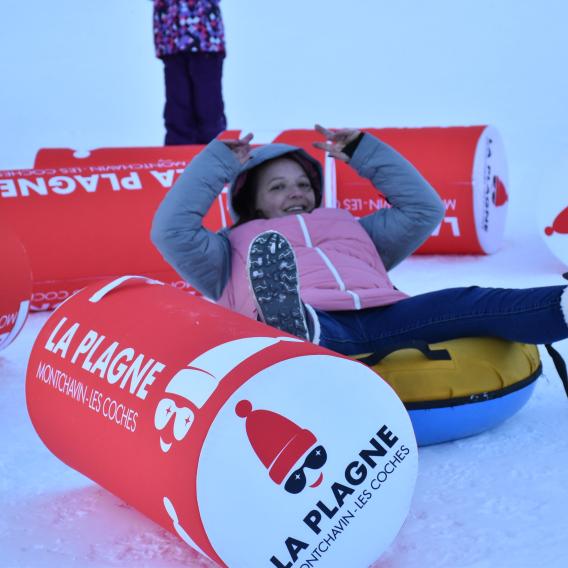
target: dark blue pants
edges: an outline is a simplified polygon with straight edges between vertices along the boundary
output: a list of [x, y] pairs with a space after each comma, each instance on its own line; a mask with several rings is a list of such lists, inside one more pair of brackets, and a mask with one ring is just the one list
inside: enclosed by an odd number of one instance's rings
[[163, 57], [164, 67], [166, 101], [164, 111], [164, 117], [166, 130], [165, 145], [191, 144], [207, 144], [221, 132], [227, 128], [222, 93], [222, 72], [224, 53], [193, 53], [186, 51]]
[[492, 336], [514, 341], [535, 344], [551, 343], [568, 337], [568, 327], [560, 305], [560, 298], [566, 286], [553, 286], [525, 289], [506, 289], [473, 287], [447, 289], [415, 296], [388, 306], [353, 311], [317, 312], [321, 330], [319, 345], [346, 355], [353, 355], [391, 348], [412, 340], [421, 340], [431, 343], [464, 337]]

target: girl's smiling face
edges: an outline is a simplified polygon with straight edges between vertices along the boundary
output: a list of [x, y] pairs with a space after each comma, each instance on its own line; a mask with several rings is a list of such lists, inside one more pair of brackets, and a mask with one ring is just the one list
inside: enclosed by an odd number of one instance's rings
[[266, 164], [259, 167], [257, 178], [255, 205], [258, 212], [265, 218], [275, 218], [293, 214], [310, 213], [315, 207], [315, 193], [309, 178], [303, 168], [293, 159], [283, 157], [273, 160]]

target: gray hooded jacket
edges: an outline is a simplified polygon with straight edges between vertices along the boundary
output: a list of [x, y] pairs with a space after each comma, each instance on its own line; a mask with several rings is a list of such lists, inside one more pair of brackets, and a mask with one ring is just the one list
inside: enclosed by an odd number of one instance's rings
[[[318, 162], [301, 149], [283, 144], [271, 144], [255, 149], [251, 158], [242, 166], [234, 153], [221, 141], [215, 139], [199, 154], [195, 157], [162, 201], [154, 218], [151, 235], [152, 240], [164, 257], [186, 281], [205, 296], [215, 300], [220, 297], [231, 274], [231, 247], [227, 228], [215, 234], [203, 226], [203, 219], [226, 183], [232, 184], [230, 194], [231, 211], [235, 221], [239, 207], [238, 198], [246, 184], [246, 173], [268, 160], [288, 154], [302, 164], [316, 191], [316, 204], [321, 203], [321, 170]], [[391, 205], [359, 219], [361, 224], [375, 245], [387, 270], [393, 268], [422, 244], [441, 221], [445, 212], [444, 205], [435, 191], [411, 164], [393, 149], [369, 134], [364, 134], [349, 163], [360, 175], [371, 180], [374, 186], [379, 188]]]

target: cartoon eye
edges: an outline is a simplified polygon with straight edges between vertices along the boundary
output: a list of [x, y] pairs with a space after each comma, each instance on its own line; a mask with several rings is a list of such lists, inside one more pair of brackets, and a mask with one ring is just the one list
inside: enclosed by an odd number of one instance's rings
[[175, 439], [179, 441], [183, 439], [189, 430], [195, 420], [195, 416], [192, 410], [186, 407], [178, 407], [172, 399], [166, 398], [161, 400], [156, 409], [154, 421], [157, 430], [163, 430], [174, 416], [173, 432]]
[[186, 407], [181, 408], [177, 409], [173, 430], [174, 436], [178, 441], [182, 440], [187, 433], [191, 427], [195, 419], [194, 414], [192, 410]]
[[176, 413], [176, 406], [173, 400], [167, 398], [161, 400], [156, 409], [155, 416], [154, 420], [156, 429], [162, 430]]

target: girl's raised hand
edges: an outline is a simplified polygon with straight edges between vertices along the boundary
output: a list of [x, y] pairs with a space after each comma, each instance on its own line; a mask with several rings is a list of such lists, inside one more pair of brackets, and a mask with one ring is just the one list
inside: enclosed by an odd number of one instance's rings
[[356, 129], [340, 129], [332, 131], [318, 124], [315, 125], [315, 130], [324, 135], [326, 139], [326, 142], [314, 142], [313, 146], [328, 152], [330, 156], [345, 162], [349, 162], [350, 157], [342, 151], [347, 145], [358, 137], [361, 131]]
[[249, 158], [252, 147], [250, 143], [253, 137], [251, 132], [242, 138], [235, 140], [223, 140], [222, 142], [234, 153], [241, 164], [244, 164]]

